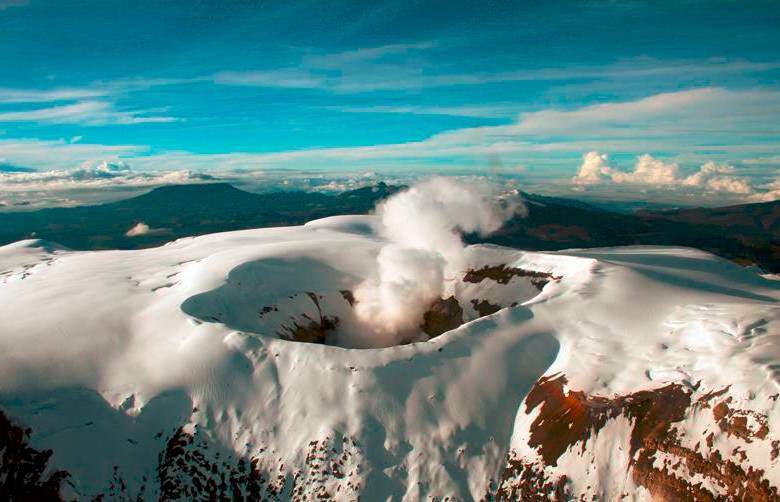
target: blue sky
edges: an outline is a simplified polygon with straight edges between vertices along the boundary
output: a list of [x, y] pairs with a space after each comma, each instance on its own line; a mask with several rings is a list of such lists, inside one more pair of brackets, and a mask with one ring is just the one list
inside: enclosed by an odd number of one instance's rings
[[6, 199], [33, 198], [62, 189], [102, 189], [201, 179], [203, 174], [243, 182], [309, 176], [356, 181], [396, 176], [423, 176], [438, 173], [496, 175], [538, 192], [597, 198], [664, 198], [681, 203], [772, 200], [780, 191], [780, 11], [775, 2], [682, 1], [482, 2], [389, 1], [385, 2], [164, 2], [0, 0], [0, 192]]

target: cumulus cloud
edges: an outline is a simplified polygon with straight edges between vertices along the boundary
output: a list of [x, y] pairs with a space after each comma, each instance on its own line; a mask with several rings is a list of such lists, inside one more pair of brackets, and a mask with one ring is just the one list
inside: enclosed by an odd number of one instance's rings
[[633, 171], [629, 172], [619, 170], [609, 166], [608, 155], [593, 151], [583, 155], [583, 161], [576, 176], [571, 179], [576, 184], [595, 184], [609, 181], [620, 184], [674, 185], [678, 183], [678, 165], [673, 163], [666, 163], [647, 154], [639, 156]]
[[613, 168], [609, 164], [609, 157], [605, 154], [597, 152], [589, 152], [582, 156], [582, 162], [576, 176], [572, 177], [572, 182], [579, 185], [602, 183], [609, 181], [622, 184], [663, 185], [673, 185], [679, 183], [678, 172], [679, 168], [676, 164], [664, 162], [649, 155], [640, 155], [637, 160], [633, 171], [628, 172]]
[[733, 176], [735, 169], [732, 165], [719, 164], [709, 161], [702, 165], [698, 172], [694, 173], [683, 180], [683, 185], [702, 187], [715, 192], [725, 192], [741, 194], [748, 194], [753, 192], [753, 188], [750, 182], [746, 178]]
[[725, 174], [730, 174], [734, 172], [733, 166], [725, 165], [720, 165], [710, 161], [703, 164], [698, 172], [689, 176], [683, 180], [683, 184], [694, 186], [701, 186], [705, 184], [716, 175]]
[[678, 165], [674, 163], [666, 163], [647, 154], [640, 156], [637, 160], [633, 172], [625, 172], [614, 170], [611, 173], [612, 180], [617, 183], [649, 184], [652, 185], [673, 185], [678, 183]]
[[725, 192], [739, 194], [749, 194], [753, 192], [753, 189], [750, 183], [744, 178], [722, 177], [717, 177], [708, 180], [706, 183], [706, 188], [711, 191], [718, 192]]
[[604, 176], [608, 176], [612, 169], [608, 164], [608, 155], [593, 151], [583, 155], [583, 161], [576, 176], [571, 180], [576, 184], [593, 184], [603, 182]]
[[380, 251], [377, 258], [377, 276], [362, 283], [355, 290], [357, 316], [381, 338], [402, 337], [418, 331], [424, 313], [434, 301], [444, 295], [449, 280], [462, 271], [465, 265], [464, 246], [461, 233], [477, 233], [484, 235], [497, 231], [510, 217], [525, 210], [516, 191], [502, 196], [498, 187], [484, 180], [465, 181], [448, 178], [435, 178], [415, 185], [377, 205], [376, 213], [381, 223], [380, 232], [388, 242]]
[[734, 176], [736, 169], [732, 166], [709, 161], [702, 165], [697, 172], [686, 177], [681, 176], [678, 164], [663, 161], [648, 154], [639, 156], [632, 171], [623, 171], [610, 166], [608, 155], [593, 151], [583, 155], [583, 160], [576, 176], [571, 179], [574, 184], [582, 185], [606, 183], [675, 187], [693, 187], [712, 192], [723, 192], [735, 194], [751, 194], [754, 190], [750, 182], [746, 178]]
[[766, 191], [758, 193], [753, 194], [750, 198], [753, 202], [771, 202], [776, 200], [780, 200], [780, 177], [779, 177], [765, 187]]

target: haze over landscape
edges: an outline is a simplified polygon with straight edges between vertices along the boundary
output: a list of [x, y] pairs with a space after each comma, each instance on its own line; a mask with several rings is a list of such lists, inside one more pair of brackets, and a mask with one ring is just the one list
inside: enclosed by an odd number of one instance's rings
[[151, 501], [187, 500], [360, 501], [780, 500], [780, 9], [771, 1], [694, 0], [421, 2], [101, 1], [0, 0], [0, 500]]

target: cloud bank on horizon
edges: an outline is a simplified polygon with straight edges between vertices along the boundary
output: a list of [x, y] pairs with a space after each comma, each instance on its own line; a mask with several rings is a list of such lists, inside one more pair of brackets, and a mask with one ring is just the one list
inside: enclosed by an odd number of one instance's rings
[[584, 155], [582, 164], [576, 176], [571, 179], [574, 184], [585, 186], [589, 185], [609, 183], [643, 186], [653, 186], [700, 189], [710, 192], [743, 195], [757, 201], [774, 200], [778, 198], [774, 183], [767, 185], [768, 190], [757, 192], [748, 178], [735, 176], [737, 170], [734, 166], [716, 163], [712, 161], [706, 162], [694, 173], [682, 178], [678, 164], [657, 159], [648, 154], [638, 157], [632, 171], [624, 171], [611, 167], [607, 155], [593, 151]]
[[[543, 193], [610, 199], [649, 198], [677, 203], [774, 200], [780, 193], [780, 50], [780, 15], [770, 2], [669, 2], [659, 6], [644, 1], [492, 5], [480, 7], [480, 22], [474, 23], [474, 5], [450, 3], [443, 20], [432, 25], [427, 15], [444, 15], [438, 2], [426, 1], [409, 8], [387, 3], [319, 8], [316, 2], [259, 7], [243, 3], [193, 8], [181, 2], [124, 4], [111, 9], [97, 1], [68, 6], [33, 1], [3, 3], [0, 12], [0, 73], [0, 190], [6, 198], [46, 199], [50, 194], [84, 192], [202, 181], [208, 177], [257, 183], [267, 178], [280, 182], [303, 173], [360, 178], [364, 172], [404, 178], [442, 174], [496, 174]], [[129, 22], [142, 22], [149, 29], [130, 33], [117, 29]], [[587, 28], [595, 23], [605, 28], [597, 35]], [[349, 19], [350, 30], [333, 29]], [[169, 27], [177, 27], [175, 44]]]

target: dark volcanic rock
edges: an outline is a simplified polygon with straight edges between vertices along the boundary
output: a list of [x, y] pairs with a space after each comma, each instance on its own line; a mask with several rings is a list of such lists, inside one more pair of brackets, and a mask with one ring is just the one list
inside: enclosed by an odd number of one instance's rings
[[352, 291], [348, 290], [340, 290], [340, 293], [345, 300], [352, 306], [354, 307], [356, 300]]
[[317, 308], [319, 319], [314, 319], [306, 314], [302, 315], [300, 320], [293, 319], [291, 324], [282, 326], [281, 330], [278, 334], [281, 338], [292, 341], [323, 344], [327, 342], [328, 335], [338, 327], [339, 321], [339, 317], [323, 315], [317, 295], [312, 292], [307, 292], [307, 294]]
[[508, 284], [513, 277], [529, 277], [532, 283], [537, 289], [541, 290], [546, 284], [552, 280], [556, 281], [562, 278], [549, 273], [527, 270], [514, 267], [509, 267], [503, 264], [492, 266], [486, 266], [477, 270], [468, 270], [463, 279], [464, 282], [479, 283], [486, 279], [492, 280], [500, 284]]
[[450, 330], [454, 329], [463, 324], [463, 310], [455, 297], [452, 296], [446, 299], [438, 299], [425, 314], [421, 329], [432, 338]]
[[483, 317], [494, 313], [499, 311], [502, 307], [499, 305], [490, 303], [489, 301], [485, 300], [472, 299], [471, 302], [475, 310], [479, 313], [480, 317]]
[[[180, 427], [172, 435], [158, 457], [157, 475], [160, 485], [160, 500], [252, 500], [275, 501], [298, 500], [359, 500], [361, 487], [357, 468], [364, 455], [353, 438], [346, 436], [338, 438], [328, 436], [310, 441], [303, 451], [305, 458], [304, 466], [287, 468], [281, 458], [275, 456], [274, 452], [262, 446], [250, 455], [242, 456], [222, 447], [206, 434], [195, 428], [191, 433]], [[109, 500], [134, 500], [132, 496], [110, 498]]]
[[327, 342], [328, 334], [337, 328], [339, 321], [337, 317], [324, 316], [317, 320], [312, 319], [304, 314], [302, 321], [292, 321], [291, 324], [283, 326], [279, 334], [280, 338], [292, 341], [323, 344]]
[[48, 467], [49, 460], [53, 452], [49, 450], [38, 451], [29, 445], [31, 429], [25, 429], [15, 424], [0, 410], [0, 500], [13, 501], [40, 501], [61, 500], [60, 493], [60, 486], [70, 475], [66, 471], [58, 470], [51, 471]]

